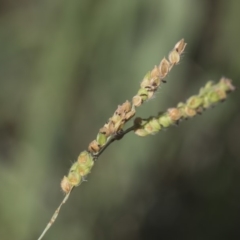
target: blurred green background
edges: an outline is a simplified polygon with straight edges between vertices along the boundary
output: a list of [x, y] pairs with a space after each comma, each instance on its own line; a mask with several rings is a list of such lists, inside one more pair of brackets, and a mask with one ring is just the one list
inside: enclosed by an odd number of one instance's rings
[[[184, 38], [188, 44], [181, 63], [173, 69], [167, 78], [168, 82], [157, 93], [155, 98], [138, 109], [138, 116], [148, 117], [177, 104], [193, 94], [210, 79], [217, 81], [224, 75], [232, 79], [235, 86], [240, 86], [240, 56], [239, 52], [240, 34], [240, 1], [208, 0], [123, 0], [119, 1], [47, 0], [0, 0], [0, 230], [0, 240], [24, 240], [37, 239], [64, 196], [60, 189], [60, 181], [78, 155], [95, 137], [99, 129], [113, 113], [117, 105], [134, 96], [145, 73], [166, 56], [178, 40]], [[228, 97], [227, 101], [191, 120], [182, 122], [179, 127], [173, 127], [156, 135], [142, 138], [131, 133], [108, 148], [97, 162], [87, 182], [73, 191], [67, 203], [63, 207], [57, 220], [44, 239], [98, 240], [119, 239], [129, 240], [148, 239], [207, 239], [240, 239], [240, 96], [237, 90]]]

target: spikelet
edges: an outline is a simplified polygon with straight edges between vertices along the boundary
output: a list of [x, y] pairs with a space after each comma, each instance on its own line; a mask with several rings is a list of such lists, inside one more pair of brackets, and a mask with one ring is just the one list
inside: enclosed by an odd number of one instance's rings
[[197, 114], [202, 112], [203, 110], [208, 108], [226, 99], [228, 93], [234, 90], [236, 88], [232, 85], [231, 80], [223, 77], [217, 84], [213, 85], [213, 82], [208, 82], [205, 87], [200, 90], [199, 94], [191, 97], [184, 103], [179, 103], [176, 108], [169, 108], [166, 112], [162, 113], [156, 117], [151, 117], [144, 120], [140, 118], [135, 119], [135, 125], [136, 127], [134, 131], [138, 136], [146, 136], [150, 134], [154, 134], [159, 131], [163, 128], [167, 128], [172, 125], [176, 124], [179, 120], [193, 117]]
[[164, 79], [175, 64], [179, 63], [181, 54], [182, 54], [186, 46], [183, 38], [174, 46], [173, 50], [169, 53], [168, 60], [165, 58], [161, 61], [159, 65], [154, 67], [153, 70], [147, 73], [141, 83], [137, 95], [132, 98], [132, 102], [127, 101], [118, 107], [111, 118], [107, 122], [99, 131], [97, 137], [90, 143], [88, 147], [88, 151], [92, 154], [97, 157], [101, 151], [107, 144], [111, 137], [116, 136], [123, 128], [126, 123], [134, 116], [136, 112], [135, 108], [140, 106], [146, 101], [152, 97], [159, 87], [161, 83], [165, 81]]
[[182, 38], [174, 47], [173, 50], [169, 53], [168, 60], [165, 58], [160, 62], [159, 66], [155, 66], [152, 71], [148, 72], [143, 79], [140, 86], [141, 87], [138, 92], [136, 96], [133, 97], [132, 102], [135, 107], [139, 107], [140, 106], [147, 100], [148, 100], [153, 97], [154, 94], [157, 90], [163, 81], [164, 82], [165, 82], [164, 78], [165, 78], [174, 65], [176, 65], [180, 60], [181, 55], [183, 52], [186, 46], [186, 44]]
[[69, 171], [68, 176], [64, 176], [64, 177], [61, 182], [61, 187], [64, 193], [65, 191], [66, 195], [68, 193], [72, 190], [72, 188], [77, 186], [81, 184], [81, 183], [84, 179], [90, 172], [94, 164], [94, 160], [92, 155], [87, 151], [82, 151], [84, 152], [81, 152], [76, 162], [72, 164], [72, 165]]

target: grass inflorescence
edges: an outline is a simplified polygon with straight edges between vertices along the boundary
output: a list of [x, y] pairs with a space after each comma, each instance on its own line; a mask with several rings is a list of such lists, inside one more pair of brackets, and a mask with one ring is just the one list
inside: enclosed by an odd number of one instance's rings
[[235, 88], [232, 84], [230, 79], [222, 77], [219, 82], [215, 84], [211, 81], [201, 88], [198, 94], [191, 97], [184, 103], [180, 102], [176, 107], [170, 108], [157, 116], [145, 119], [138, 117], [134, 119], [132, 126], [124, 130], [125, 124], [135, 116], [137, 107], [139, 107], [145, 102], [153, 97], [160, 85], [166, 81], [165, 79], [173, 66], [179, 63], [182, 54], [186, 46], [184, 39], [178, 41], [168, 55], [168, 59], [164, 57], [158, 66], [156, 66], [144, 76], [137, 93], [132, 99], [132, 101], [126, 101], [121, 105], [118, 106], [114, 113], [102, 127], [100, 128], [96, 137], [89, 145], [87, 150], [82, 151], [78, 157], [76, 162], [73, 163], [69, 171], [67, 176], [64, 176], [61, 182], [61, 187], [64, 193], [66, 194], [62, 202], [53, 215], [50, 221], [42, 233], [38, 240], [42, 239], [46, 232], [52, 225], [56, 219], [62, 206], [67, 200], [73, 188], [79, 186], [86, 178], [91, 171], [95, 162], [106, 148], [113, 142], [121, 139], [128, 133], [132, 131], [137, 135], [143, 137], [151, 134], [155, 134], [161, 130], [177, 124], [182, 120], [190, 118], [202, 113], [206, 109], [226, 99], [228, 93], [232, 92]]

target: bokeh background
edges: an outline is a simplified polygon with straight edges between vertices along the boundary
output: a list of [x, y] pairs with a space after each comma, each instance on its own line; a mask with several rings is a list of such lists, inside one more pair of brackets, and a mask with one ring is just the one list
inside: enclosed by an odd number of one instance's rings
[[[37, 239], [64, 196], [60, 189], [60, 181], [78, 155], [95, 137], [99, 129], [113, 113], [117, 106], [135, 94], [144, 75], [170, 51], [178, 40], [184, 38], [188, 44], [181, 63], [172, 70], [165, 84], [153, 99], [138, 109], [138, 116], [148, 117], [175, 105], [195, 93], [208, 80], [218, 81], [223, 75], [232, 79], [235, 86], [240, 86], [240, 12], [240, 2], [235, 0], [130, 0], [103, 0], [99, 1], [89, 0], [41, 0], [0, 0], [0, 240], [24, 240]], [[179, 127], [173, 127], [156, 135], [142, 138], [131, 133], [109, 147], [97, 162], [86, 183], [74, 190], [55, 223], [44, 239], [99, 240], [182, 239], [187, 240], [240, 239], [240, 96], [237, 89], [224, 103], [191, 120], [182, 122]]]

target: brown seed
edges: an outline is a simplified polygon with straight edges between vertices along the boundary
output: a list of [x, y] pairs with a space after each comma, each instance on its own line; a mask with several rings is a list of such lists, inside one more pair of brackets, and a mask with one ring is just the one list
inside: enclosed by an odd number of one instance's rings
[[182, 39], [175, 45], [174, 49], [180, 54], [183, 52], [187, 44], [184, 42], [184, 39]]
[[166, 58], [164, 58], [160, 63], [159, 67], [160, 77], [163, 78], [168, 74], [170, 66], [170, 64]]
[[151, 78], [159, 78], [160, 75], [159, 70], [157, 66], [155, 66], [153, 70], [151, 72]]
[[62, 180], [60, 186], [61, 184], [61, 189], [65, 192], [63, 193], [67, 193], [66, 194], [70, 192], [73, 186], [72, 187], [72, 183], [71, 185], [67, 177], [65, 175], [64, 178]]
[[180, 119], [182, 115], [181, 116], [181, 111], [179, 109], [175, 108], [171, 108], [167, 110], [169, 111], [168, 112], [170, 117], [173, 121], [176, 121]]
[[177, 64], [180, 60], [180, 54], [175, 50], [174, 50], [170, 52], [169, 57], [168, 57], [170, 62], [173, 64]]
[[137, 95], [133, 97], [132, 101], [133, 105], [137, 107], [141, 106], [143, 101], [142, 102], [142, 98], [138, 95]]
[[100, 147], [96, 140], [93, 140], [89, 145], [88, 150], [91, 152], [95, 153], [99, 152], [100, 148]]

